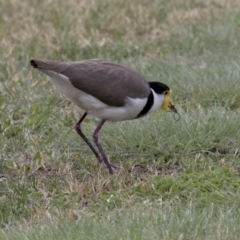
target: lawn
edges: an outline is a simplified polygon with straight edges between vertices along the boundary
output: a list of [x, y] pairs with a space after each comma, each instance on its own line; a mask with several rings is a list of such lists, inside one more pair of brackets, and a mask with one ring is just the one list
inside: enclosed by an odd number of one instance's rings
[[[0, 6], [0, 174], [0, 239], [167, 239], [240, 239], [240, 40], [240, 5], [238, 0], [177, 0], [130, 1], [124, 0], [105, 0], [33, 1], [1, 0]], [[100, 140], [111, 162], [121, 167], [112, 177], [104, 166], [100, 166], [92, 153], [75, 132], [73, 126], [84, 112], [72, 104], [53, 87], [48, 77], [31, 68], [29, 62], [32, 58], [72, 61], [93, 58], [103, 58], [132, 67], [144, 75], [147, 80], [164, 82], [172, 88], [174, 104], [182, 117], [177, 122], [172, 113], [160, 111], [138, 120], [106, 124], [100, 133]], [[83, 130], [89, 138], [100, 120], [88, 117], [83, 125]]]

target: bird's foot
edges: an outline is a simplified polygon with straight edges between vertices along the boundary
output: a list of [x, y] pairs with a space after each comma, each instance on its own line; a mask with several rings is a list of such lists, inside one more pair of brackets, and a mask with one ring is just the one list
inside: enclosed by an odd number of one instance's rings
[[117, 171], [121, 168], [120, 167], [111, 163], [109, 163], [108, 166], [106, 164], [105, 167], [107, 167], [109, 169], [109, 172], [112, 176], [114, 172], [113, 169]]
[[110, 163], [110, 166], [115, 169], [120, 169], [120, 166], [118, 166], [114, 164]]

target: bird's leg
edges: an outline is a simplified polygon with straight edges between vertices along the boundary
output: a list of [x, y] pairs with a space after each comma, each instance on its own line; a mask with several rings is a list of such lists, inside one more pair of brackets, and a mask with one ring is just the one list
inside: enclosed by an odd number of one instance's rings
[[101, 155], [104, 163], [105, 163], [109, 170], [109, 173], [112, 174], [113, 174], [113, 172], [112, 167], [117, 168], [117, 167], [110, 163], [101, 146], [98, 142], [98, 134], [106, 120], [102, 119], [101, 121], [95, 130], [93, 134], [93, 139], [95, 143], [98, 148]]
[[93, 146], [91, 143], [84, 134], [81, 130], [81, 126], [80, 126], [83, 121], [87, 115], [87, 113], [86, 111], [83, 115], [75, 125], [74, 127], [76, 131], [89, 147], [95, 155], [99, 162], [101, 163], [103, 161], [101, 157], [97, 151]]

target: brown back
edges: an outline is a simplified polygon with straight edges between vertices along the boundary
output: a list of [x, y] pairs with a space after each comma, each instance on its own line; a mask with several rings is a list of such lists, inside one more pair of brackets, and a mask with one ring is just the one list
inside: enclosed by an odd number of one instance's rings
[[[92, 95], [106, 104], [112, 106], [117, 106], [115, 107], [123, 106], [127, 97], [134, 98], [147, 98], [150, 93], [150, 89], [149, 85], [143, 76], [134, 70], [122, 65], [108, 61], [104, 60], [96, 59], [87, 60], [76, 62], [62, 62], [45, 60], [41, 60], [33, 59], [36, 68], [43, 71], [46, 70], [51, 70], [64, 75], [68, 77], [74, 87], [78, 88], [80, 90]], [[34, 66], [32, 62], [30, 63]]]

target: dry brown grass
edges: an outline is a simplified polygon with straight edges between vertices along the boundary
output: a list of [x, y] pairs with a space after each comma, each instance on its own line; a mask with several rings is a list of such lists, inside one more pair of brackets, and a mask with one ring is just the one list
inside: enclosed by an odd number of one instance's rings
[[19, 48], [22, 49], [22, 55], [24, 55], [24, 49], [29, 47], [34, 43], [38, 45], [34, 52], [36, 56], [47, 55], [51, 56], [53, 52], [58, 51], [61, 46], [72, 39], [80, 47], [90, 46], [93, 41], [100, 47], [119, 41], [134, 41], [134, 38], [141, 36], [147, 39], [154, 39], [154, 38], [166, 40], [180, 31], [178, 27], [188, 21], [195, 23], [200, 22], [207, 22], [216, 20], [222, 16], [232, 4], [239, 7], [239, 1], [226, 1], [221, 0], [209, 1], [178, 1], [176, 6], [175, 1], [170, 1], [162, 7], [160, 2], [155, 2], [151, 5], [146, 1], [116, 1], [108, 0], [101, 2], [92, 0], [90, 1], [59, 1], [57, 5], [54, 1], [44, 1], [37, 3], [25, 1], [4, 1], [1, 5], [1, 45], [4, 50], [1, 59], [6, 59], [11, 67], [11, 62], [22, 56], [12, 56]]

